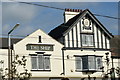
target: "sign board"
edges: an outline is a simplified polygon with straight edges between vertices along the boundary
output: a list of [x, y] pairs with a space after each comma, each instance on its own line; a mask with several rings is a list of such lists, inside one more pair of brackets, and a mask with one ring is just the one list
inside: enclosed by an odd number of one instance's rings
[[33, 50], [46, 51], [53, 51], [53, 45], [48, 45], [50, 44], [46, 45], [48, 44], [27, 44], [26, 48], [28, 49], [26, 50]]
[[87, 19], [84, 19], [83, 21], [83, 25], [81, 29], [83, 33], [84, 32], [92, 32], [92, 28], [91, 21]]

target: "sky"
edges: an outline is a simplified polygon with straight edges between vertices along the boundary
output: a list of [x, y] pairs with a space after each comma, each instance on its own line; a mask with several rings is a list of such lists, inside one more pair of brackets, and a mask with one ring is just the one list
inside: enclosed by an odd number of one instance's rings
[[[64, 10], [60, 10], [54, 9], [38, 6], [26, 4], [15, 2], [9, 2], [8, 1], [0, 3], [0, 8], [2, 9], [0, 15], [3, 17], [0, 20], [2, 23], [2, 34], [7, 34], [13, 27], [16, 23], [19, 23], [20, 25], [17, 29], [12, 32], [12, 35], [17, 35], [24, 36], [28, 35], [38, 29], [40, 29], [47, 33], [51, 30], [58, 26], [59, 25], [64, 22], [64, 15], [63, 17]], [[118, 2], [31, 2], [37, 4], [38, 4], [55, 7], [59, 8], [63, 8], [63, 9], [67, 8], [76, 9], [80, 9], [85, 10], [83, 9], [88, 9], [94, 14], [105, 15], [109, 16], [118, 17]], [[117, 19], [113, 19], [102, 17], [95, 16], [97, 17], [97, 18], [109, 31], [111, 33], [114, 35], [117, 35], [118, 33], [118, 21]]]

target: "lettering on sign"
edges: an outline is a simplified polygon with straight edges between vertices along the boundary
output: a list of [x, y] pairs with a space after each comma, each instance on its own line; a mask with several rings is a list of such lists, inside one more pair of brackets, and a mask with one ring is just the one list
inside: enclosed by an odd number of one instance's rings
[[29, 44], [25, 47], [27, 47], [27, 50], [34, 50], [47, 51], [53, 51], [53, 45], [41, 44]]
[[91, 30], [91, 27], [89, 25], [88, 27], [84, 26], [83, 29], [84, 30]]

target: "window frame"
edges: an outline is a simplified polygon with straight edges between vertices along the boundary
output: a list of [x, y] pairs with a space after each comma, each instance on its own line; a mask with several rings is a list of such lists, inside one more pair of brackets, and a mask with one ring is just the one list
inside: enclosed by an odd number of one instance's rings
[[[32, 62], [33, 62], [32, 58], [36, 57], [36, 61], [37, 61], [37, 55], [32, 55], [31, 57], [31, 69], [33, 70], [38, 70], [36, 68], [34, 69], [33, 67], [33, 63]], [[38, 67], [37, 63], [36, 63], [36, 67]]]
[[[76, 67], [76, 72], [83, 71], [103, 71], [99, 69], [97, 69], [96, 65], [97, 67], [97, 61], [96, 60], [99, 56], [101, 58], [101, 62], [102, 61], [102, 57], [104, 56], [91, 55], [81, 55], [83, 56], [78, 55], [74, 55], [75, 57], [75, 67], [76, 65], [75, 69]], [[94, 68], [92, 69], [90, 69], [90, 66], [88, 60], [89, 62], [89, 56], [93, 56], [94, 58], [94, 62], [93, 60], [94, 64]], [[77, 65], [76, 58], [79, 58], [77, 57], [81, 57], [82, 61], [81, 62], [81, 69], [77, 69]], [[83, 60], [84, 62], [83, 57], [87, 57], [87, 65], [88, 65], [86, 69], [82, 69], [84, 68], [84, 65]], [[103, 62], [102, 62], [101, 63], [101, 68], [103, 66]], [[86, 60], [86, 59], [85, 58], [85, 60]]]
[[[44, 64], [43, 62], [44, 65], [44, 70], [51, 70], [50, 59], [50, 55], [48, 56], [49, 55], [44, 55]], [[49, 57], [49, 69], [46, 69], [45, 67], [46, 66], [45, 62], [46, 64], [45, 57]]]
[[[102, 71], [102, 69], [100, 69], [103, 65], [102, 58], [103, 56], [96, 56], [96, 57], [95, 61], [96, 61], [96, 70], [98, 71]], [[101, 67], [99, 68], [97, 68], [97, 60], [96, 59], [99, 58], [97, 57], [101, 58]]]
[[[52, 55], [46, 54], [39, 54], [35, 55], [31, 55], [31, 70], [34, 71], [50, 71], [51, 69], [50, 60], [50, 56]], [[32, 64], [33, 60], [32, 62], [32, 57], [33, 57], [36, 56], [37, 57], [36, 61], [37, 65], [37, 68], [36, 69], [32, 69], [34, 68], [32, 67], [33, 65]], [[49, 69], [46, 69], [45, 66], [46, 65], [45, 62], [45, 58], [46, 56], [49, 57]], [[41, 59], [43, 59], [42, 62], [43, 60], [42, 66], [43, 64], [43, 68], [40, 69], [40, 67], [39, 62], [40, 64], [39, 60], [39, 56], [40, 56], [44, 57]]]
[[[78, 71], [82, 71], [83, 66], [82, 61], [82, 60], [81, 56], [75, 56], [75, 61], [76, 70]], [[81, 69], [77, 69], [77, 64], [76, 60], [78, 60], [76, 58], [81, 58], [81, 63], [80, 61], [81, 65]]]
[[[82, 46], [83, 47], [94, 47], [94, 34], [92, 33], [81, 33], [81, 38], [82, 44], [81, 42]], [[88, 43], [90, 42], [88, 38], [90, 38], [92, 37], [91, 41], [92, 41], [92, 44]], [[88, 39], [85, 39], [85, 41], [84, 41], [84, 37]], [[86, 44], [85, 45], [85, 43], [86, 43]], [[90, 36], [91, 36], [91, 37], [90, 37]]]

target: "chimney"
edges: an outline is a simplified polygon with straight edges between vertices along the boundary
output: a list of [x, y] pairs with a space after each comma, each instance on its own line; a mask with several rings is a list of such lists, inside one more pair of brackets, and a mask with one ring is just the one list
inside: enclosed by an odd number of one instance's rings
[[67, 21], [75, 16], [81, 12], [83, 11], [80, 9], [65, 9], [64, 16], [64, 23], [68, 22]]

